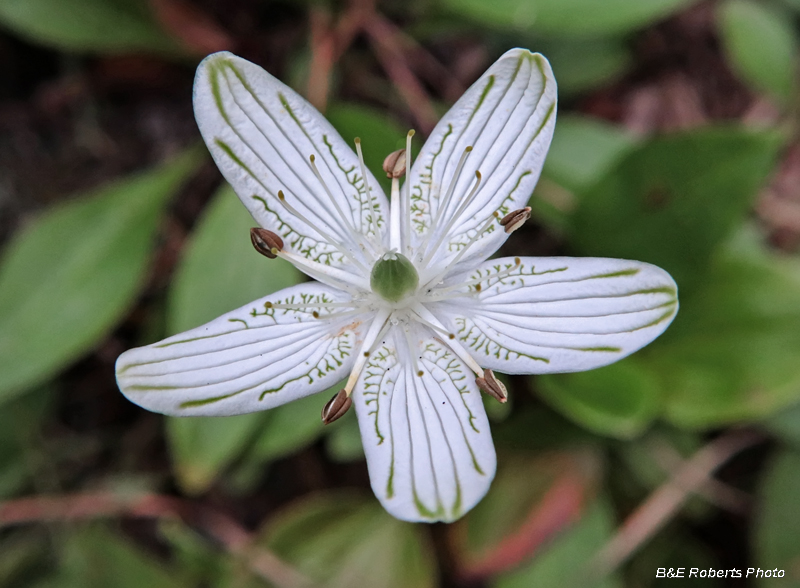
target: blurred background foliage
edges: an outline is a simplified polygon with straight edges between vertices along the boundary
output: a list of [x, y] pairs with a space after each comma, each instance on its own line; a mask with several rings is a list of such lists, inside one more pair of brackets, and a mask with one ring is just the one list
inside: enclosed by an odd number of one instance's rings
[[[646, 588], [655, 584], [657, 568], [783, 569], [783, 578], [685, 578], [685, 586], [800, 587], [800, 163], [798, 79], [799, 0], [0, 0], [0, 585], [7, 587], [285, 587], [316, 586], [549, 588], [587, 586]], [[191, 116], [193, 68], [206, 53], [228, 49], [260, 64], [308, 97], [348, 140], [360, 135], [373, 171], [387, 153], [401, 146], [408, 127], [426, 135], [439, 117], [499, 54], [515, 45], [543, 52], [552, 62], [560, 88], [559, 122], [543, 176], [531, 200], [535, 218], [505, 244], [502, 254], [612, 256], [650, 261], [672, 272], [681, 289], [681, 311], [665, 336], [621, 363], [587, 373], [505, 379], [512, 396], [508, 405], [487, 404], [499, 455], [499, 471], [489, 495], [456, 525], [411, 525], [391, 519], [372, 497], [354, 416], [323, 429], [318, 416], [327, 392], [265, 413], [226, 418], [166, 419], [127, 403], [115, 387], [113, 365], [119, 352], [192, 327], [304, 278], [287, 264], [267, 263], [252, 250], [247, 233], [253, 222], [210, 162]]]

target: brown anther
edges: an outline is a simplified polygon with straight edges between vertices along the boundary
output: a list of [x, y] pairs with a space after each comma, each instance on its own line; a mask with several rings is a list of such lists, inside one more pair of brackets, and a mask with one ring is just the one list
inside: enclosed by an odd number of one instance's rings
[[348, 411], [352, 404], [352, 400], [343, 388], [325, 405], [322, 411], [322, 422], [327, 425], [339, 419]]
[[383, 169], [386, 173], [388, 178], [395, 179], [403, 177], [406, 171], [406, 149], [400, 149], [388, 155], [385, 159], [383, 165]]
[[501, 225], [505, 227], [505, 232], [509, 234], [521, 227], [531, 216], [531, 207], [524, 207], [526, 208], [519, 209], [512, 212], [503, 217], [499, 222]]
[[476, 380], [479, 389], [493, 397], [501, 403], [506, 403], [508, 398], [507, 390], [500, 380], [497, 380], [492, 370], [488, 369], [484, 369], [484, 377], [477, 377]]
[[277, 257], [276, 253], [282, 251], [284, 244], [280, 236], [270, 231], [259, 227], [255, 227], [250, 229], [251, 241], [254, 247], [259, 253], [271, 259], [275, 259]]
[[425, 374], [424, 373], [422, 370], [419, 370], [417, 373], [418, 376], [421, 377]]
[[318, 311], [312, 311], [312, 314], [313, 318], [318, 319], [319, 317], [320, 316]]

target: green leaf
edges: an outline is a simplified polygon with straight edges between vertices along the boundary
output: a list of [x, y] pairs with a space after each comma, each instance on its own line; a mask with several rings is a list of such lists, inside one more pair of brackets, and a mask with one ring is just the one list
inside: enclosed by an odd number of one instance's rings
[[217, 193], [209, 204], [186, 247], [169, 293], [167, 324], [170, 333], [178, 333], [201, 325], [223, 314], [269, 294], [302, 282], [304, 277], [289, 263], [282, 259], [269, 260], [254, 249], [250, 239], [250, 228], [258, 226], [227, 183]]
[[635, 139], [616, 126], [599, 120], [572, 115], [561, 115], [558, 120], [553, 139], [543, 170], [542, 176], [529, 203], [535, 216], [555, 230], [566, 232], [570, 223], [569, 214], [573, 212], [576, 205], [575, 191], [585, 190], [606, 174], [610, 168], [635, 147]]
[[546, 549], [550, 542], [584, 514], [586, 505], [594, 496], [601, 470], [599, 456], [591, 450], [576, 449], [528, 454], [501, 454], [499, 461], [498, 472], [486, 497], [461, 521], [449, 527], [450, 543], [460, 568], [460, 576], [483, 578], [516, 568]]
[[[386, 116], [383, 112], [361, 105], [342, 103], [330, 105], [326, 113], [326, 117], [347, 143], [354, 147], [353, 140], [356, 136], [361, 138], [366, 168], [373, 172], [386, 194], [390, 194], [391, 182], [381, 170], [385, 157], [398, 149], [405, 148], [408, 129], [404, 129], [394, 120]], [[421, 140], [416, 140], [417, 147], [421, 146]]]
[[[256, 299], [298, 283], [303, 277], [291, 264], [280, 259], [270, 260], [257, 253], [251, 243], [249, 233], [255, 222], [229, 186], [225, 185], [213, 198], [187, 246], [170, 291], [167, 321], [170, 332], [180, 332], [200, 325]], [[270, 418], [265, 412], [230, 417], [167, 418], [168, 439], [178, 480], [183, 489], [190, 493], [200, 493], [208, 488], [220, 472], [242, 453]], [[277, 414], [287, 407], [279, 407], [269, 412]]]
[[95, 527], [81, 530], [68, 539], [60, 564], [58, 581], [55, 585], [65, 588], [138, 588], [144, 586], [151, 588], [176, 588], [186, 585], [172, 571], [163, 566], [152, 556], [148, 555], [113, 533], [100, 527]]
[[579, 93], [609, 82], [623, 73], [631, 63], [632, 59], [627, 42], [621, 37], [569, 40], [562, 39], [547, 41], [536, 47], [549, 59], [558, 83], [559, 95], [563, 97]]
[[361, 460], [365, 458], [362, 441], [357, 421], [354, 415], [349, 413], [342, 418], [329, 426], [331, 430], [327, 436], [326, 443], [326, 448], [329, 456], [336, 462], [347, 462]]
[[267, 411], [234, 416], [220, 417], [166, 417], [167, 440], [175, 474], [179, 485], [185, 493], [194, 495], [203, 493], [213, 484], [219, 474], [252, 443], [258, 430], [264, 426], [268, 418]]
[[781, 411], [764, 421], [762, 425], [772, 433], [778, 437], [784, 442], [790, 445], [795, 449], [800, 451], [800, 403]]
[[46, 380], [86, 352], [113, 327], [133, 301], [146, 272], [155, 233], [165, 204], [181, 183], [195, 168], [199, 158], [192, 152], [157, 170], [116, 182], [97, 191], [92, 195], [55, 206], [31, 222], [13, 238], [0, 264], [0, 402]]
[[753, 132], [737, 128], [719, 127], [680, 133], [651, 140], [629, 154], [592, 187], [578, 191], [579, 204], [572, 220], [572, 244], [579, 254], [634, 259], [654, 263], [670, 272], [684, 295], [697, 284], [706, 280], [705, 269], [716, 246], [742, 222], [758, 190], [773, 167], [782, 138], [775, 133]]
[[179, 47], [155, 21], [148, 3], [143, 0], [3, 0], [0, 4], [0, 24], [31, 41], [67, 51], [114, 53], [145, 51], [177, 55], [181, 53]]
[[46, 460], [42, 459], [41, 436], [43, 422], [51, 407], [52, 391], [49, 387], [39, 388], [35, 393], [7, 402], [0, 411], [0, 499], [11, 497], [27, 482], [35, 478], [38, 471]]
[[321, 413], [322, 409], [329, 399], [344, 386], [337, 384], [326, 391], [303, 398], [269, 411], [269, 417], [267, 423], [259, 434], [250, 457], [262, 463], [286, 456], [310, 444], [323, 434], [325, 430], [321, 420]]
[[321, 495], [296, 503], [273, 518], [258, 542], [269, 548], [312, 580], [328, 588], [350, 588], [356, 586], [375, 588], [431, 588], [435, 585], [436, 573], [432, 547], [425, 532], [426, 527], [403, 522], [393, 518], [373, 499], [361, 499], [348, 494]]
[[797, 588], [800, 584], [800, 498], [796, 489], [800, 486], [800, 454], [793, 452], [783, 452], [777, 456], [766, 471], [758, 496], [758, 506], [753, 540], [755, 557], [754, 565], [770, 571], [776, 568], [785, 571], [784, 578], [756, 578], [754, 585], [761, 587], [786, 588]]
[[557, 36], [596, 36], [625, 33], [640, 28], [665, 17], [692, 3], [692, 0], [607, 0], [600, 2], [596, 0], [493, 0], [489, 2], [482, 0], [445, 0], [445, 4], [453, 12], [477, 22], [483, 26], [489, 25], [500, 29], [526, 30], [530, 28], [537, 32]]
[[612, 510], [605, 500], [599, 500], [583, 515], [581, 519], [554, 541], [528, 564], [513, 572], [502, 575], [492, 584], [493, 588], [561, 588], [565, 586], [580, 586], [584, 588], [620, 588], [624, 585], [615, 577], [599, 580], [593, 577], [587, 564], [596, 553], [610, 538], [614, 528]]
[[645, 430], [659, 412], [659, 381], [650, 370], [634, 361], [622, 361], [609, 366], [585, 372], [540, 376], [535, 379], [539, 396], [552, 407], [587, 429], [597, 433], [625, 439], [635, 437]]
[[796, 87], [795, 78], [798, 53], [798, 39], [795, 27], [787, 12], [767, 3], [748, 0], [728, 0], [718, 6], [718, 17], [721, 40], [731, 65], [741, 78], [758, 90], [766, 92], [784, 105], [794, 96]]
[[667, 418], [677, 425], [685, 427], [706, 427], [746, 420], [761, 419], [800, 400], [800, 363], [796, 360], [800, 353], [800, 274], [797, 262], [786, 262], [739, 239], [718, 254], [710, 268], [706, 269], [703, 286], [690, 298], [685, 299], [674, 323], [663, 337], [642, 358], [659, 374]]

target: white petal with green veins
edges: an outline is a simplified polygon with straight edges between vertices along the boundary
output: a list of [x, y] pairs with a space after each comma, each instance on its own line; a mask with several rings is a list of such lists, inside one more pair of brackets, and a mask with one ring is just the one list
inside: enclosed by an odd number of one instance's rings
[[[325, 319], [325, 315], [341, 311], [341, 308], [325, 308], [324, 303], [341, 303], [349, 300], [349, 295], [317, 283], [307, 283], [285, 289], [226, 314], [202, 326], [151, 345], [129, 350], [118, 358], [116, 366], [118, 386], [132, 402], [153, 411], [178, 416], [242, 414], [271, 408], [325, 389], [346, 377], [353, 364], [353, 356], [361, 335], [362, 325], [370, 320], [371, 315]], [[264, 306], [268, 301], [274, 304], [311, 304], [322, 306], [303, 310], [276, 309]], [[316, 310], [321, 316], [316, 319], [312, 313]]]
[[[472, 508], [486, 493], [495, 473], [496, 459], [488, 423], [474, 375], [455, 355], [427, 332], [413, 325], [410, 336], [415, 349], [409, 350], [401, 327], [392, 330], [383, 343], [372, 354], [353, 394], [373, 490], [385, 508], [394, 516], [403, 520], [428, 522], [456, 520]], [[417, 376], [416, 369], [423, 371], [423, 377]], [[410, 356], [416, 353], [416, 363]]]
[[[279, 189], [285, 193], [287, 202], [351, 250], [359, 250], [353, 232], [366, 233], [374, 216], [382, 232], [386, 229], [388, 205], [386, 198], [374, 177], [367, 171], [372, 197], [367, 196], [357, 156], [327, 121], [299, 95], [258, 66], [224, 51], [207, 57], [198, 68], [194, 93], [195, 114], [203, 137], [221, 171], [260, 226], [280, 234], [290, 249], [318, 262], [341, 267], [350, 263], [313, 228], [284, 209], [277, 197]], [[315, 158], [317, 167], [333, 199], [314, 175], [309, 158], [312, 154]]]
[[[454, 216], [474, 182], [476, 170], [482, 174], [482, 183], [472, 202], [454, 220], [441, 249], [434, 258], [434, 264], [457, 252], [493, 212], [498, 211], [502, 215], [525, 206], [539, 177], [552, 136], [556, 117], [557, 88], [550, 65], [544, 57], [524, 49], [513, 49], [504, 54], [464, 95], [439, 122], [414, 163], [409, 176], [411, 200], [411, 231], [418, 239], [427, 234], [436, 218], [445, 219], [437, 222], [435, 237]], [[490, 238], [500, 227], [494, 226], [469, 249], [471, 259], [483, 259], [495, 251], [505, 237], [499, 233]], [[452, 181], [457, 164], [465, 149], [472, 147], [449, 203], [442, 203]]]
[[[513, 258], [501, 258], [483, 262], [476, 270], [452, 279], [455, 283], [472, 280], [473, 298], [459, 299], [458, 305], [441, 301], [436, 306], [448, 326], [482, 366], [506, 373], [550, 373], [583, 371], [610, 364], [648, 344], [666, 329], [678, 311], [677, 286], [666, 271], [644, 262], [599, 258], [539, 258], [523, 257], [517, 268]], [[492, 276], [509, 269], [511, 274], [500, 278]]]

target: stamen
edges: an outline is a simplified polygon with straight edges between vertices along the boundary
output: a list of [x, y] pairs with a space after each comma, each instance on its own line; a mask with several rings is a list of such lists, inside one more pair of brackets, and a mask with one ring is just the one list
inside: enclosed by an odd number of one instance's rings
[[487, 368], [484, 371], [483, 377], [480, 376], [476, 377], [476, 384], [478, 385], [479, 389], [493, 397], [501, 403], [506, 403], [508, 399], [508, 394], [505, 385], [495, 377], [493, 371]]
[[448, 298], [440, 295], [454, 290], [458, 290], [472, 286], [477, 286], [476, 290], [480, 292], [481, 289], [480, 284], [491, 279], [501, 279], [511, 274], [521, 266], [521, 258], [517, 257], [514, 260], [514, 265], [510, 267], [493, 274], [461, 283], [441, 288], [438, 288], [430, 293], [430, 296], [436, 300], [443, 300]]
[[421, 377], [425, 374], [420, 368], [417, 360], [416, 351], [417, 347], [414, 346], [411, 339], [410, 332], [408, 325], [404, 325], [403, 330], [404, 334], [408, 348], [412, 361], [414, 371], [417, 376]]
[[426, 283], [426, 287], [432, 284], [438, 283], [461, 259], [467, 251], [484, 233], [495, 219], [499, 217], [498, 213], [496, 211], [477, 231], [451, 261], [446, 264], [444, 268], [437, 273], [436, 277]]
[[406, 172], [406, 153], [404, 149], [400, 149], [389, 154], [385, 159], [382, 167], [384, 171], [389, 179], [398, 179], [404, 176]]
[[[454, 338], [443, 341], [477, 376], [482, 377], [485, 371], [481, 367], [457, 340]], [[422, 305], [417, 303], [412, 308], [415, 313], [432, 324], [437, 326], [444, 331], [444, 327], [437, 318]]]
[[279, 251], [283, 249], [284, 244], [280, 236], [268, 230], [259, 227], [255, 227], [250, 229], [251, 242], [256, 250], [263, 255], [271, 259], [277, 258], [277, 254], [272, 251]]
[[278, 190], [278, 196], [279, 202], [292, 214], [315, 230], [325, 240], [327, 244], [331, 245], [346, 257], [354, 264], [366, 274], [370, 271], [360, 262], [345, 248], [339, 245], [340, 240], [333, 237], [328, 233], [317, 226], [288, 203], [282, 190]]
[[443, 199], [439, 201], [436, 213], [436, 217], [431, 220], [431, 228], [418, 250], [421, 254], [426, 250], [428, 243], [433, 234], [435, 228], [438, 224], [441, 217], [448, 206], [451, 198], [456, 186], [467, 157], [472, 150], [472, 146], [467, 146], [458, 162], [453, 178]]
[[[309, 158], [312, 170], [314, 174], [324, 189], [326, 193], [332, 202], [338, 213], [343, 220], [350, 232], [355, 235], [361, 235], [361, 231], [357, 231], [351, 221], [352, 219], [348, 216], [344, 214], [337, 201], [333, 196], [330, 190], [321, 175], [315, 163], [315, 155], [311, 154]], [[370, 262], [374, 261], [373, 257]], [[368, 244], [372, 244], [367, 241]]]
[[[411, 220], [410, 175], [408, 172], [404, 183], [405, 191], [405, 198], [403, 199], [404, 209], [401, 213], [406, 221], [404, 224], [403, 239], [407, 252], [407, 257], [411, 258], [411, 247], [410, 232]], [[412, 166], [412, 153], [411, 149], [412, 139], [415, 133], [412, 128], [407, 134], [406, 143], [406, 168], [409, 173]]]
[[321, 315], [318, 311], [313, 311], [312, 314], [315, 319], [324, 320], [330, 320], [335, 319], [337, 320], [350, 317], [351, 316], [363, 315], [367, 308], [359, 308], [351, 311], [339, 312]]
[[350, 408], [352, 404], [352, 398], [342, 389], [323, 407], [321, 416], [323, 424], [330, 424], [343, 416]]
[[521, 227], [526, 221], [530, 219], [532, 210], [531, 207], [524, 207], [524, 208], [513, 211], [502, 218], [499, 222], [505, 228], [505, 232], [509, 234]]
[[360, 138], [356, 137], [354, 140], [355, 143], [364, 186], [369, 203], [369, 217], [372, 231], [375, 238], [380, 242], [380, 235], [376, 219], [375, 218], [375, 210], [371, 188], [368, 183], [365, 163], [364, 162]]
[[452, 226], [459, 217], [468, 204], [472, 201], [480, 186], [482, 177], [479, 171], [475, 172], [476, 179], [475, 183], [471, 191], [463, 201], [456, 212], [449, 220], [444, 229], [439, 232], [439, 236], [434, 244], [430, 249], [422, 262], [422, 267], [426, 267], [446, 237]]
[[428, 321], [413, 310], [412, 311], [416, 315], [414, 320], [443, 335], [451, 340], [456, 338], [453, 333], [447, 331], [443, 328], [432, 323]]
[[[285, 251], [273, 251], [277, 256], [285, 259], [297, 267], [301, 268], [307, 274], [317, 278], [321, 282], [350, 291], [347, 287], [343, 287], [342, 284], [353, 286], [360, 291], [370, 292], [368, 283], [362, 278], [336, 268], [313, 261], [295, 253], [290, 252]], [[330, 278], [340, 283], [330, 284]]]
[[368, 331], [365, 336], [361, 348], [356, 356], [355, 362], [344, 388], [345, 395], [350, 396], [360, 374], [366, 363], [373, 346], [388, 329], [389, 324], [388, 319], [390, 315], [390, 311], [386, 310], [379, 310], [372, 322]]
[[402, 248], [400, 233], [401, 220], [400, 211], [400, 197], [399, 178], [405, 174], [406, 168], [406, 161], [405, 150], [399, 150], [390, 154], [384, 161], [383, 168], [387, 175], [391, 180], [390, 217], [390, 248], [398, 252]]

